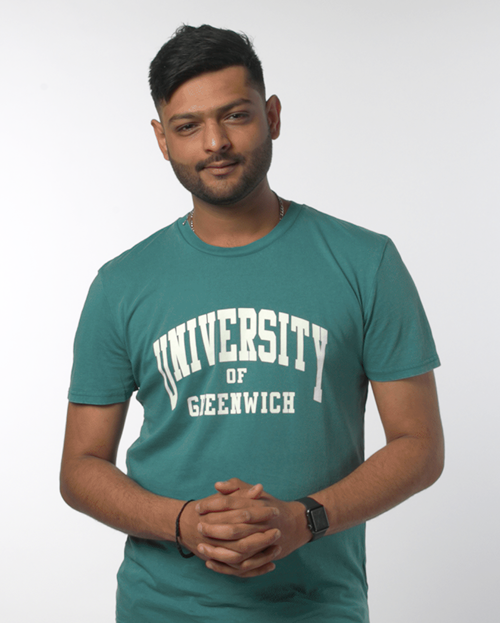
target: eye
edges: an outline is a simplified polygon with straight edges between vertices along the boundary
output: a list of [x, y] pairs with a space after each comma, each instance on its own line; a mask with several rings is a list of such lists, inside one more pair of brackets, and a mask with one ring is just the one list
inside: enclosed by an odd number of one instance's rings
[[238, 112], [234, 112], [229, 115], [228, 114], [227, 120], [232, 121], [243, 121], [248, 119], [249, 115], [248, 113], [239, 111]]
[[176, 132], [182, 134], [186, 134], [192, 131], [196, 128], [196, 124], [192, 123], [187, 123], [176, 128]]

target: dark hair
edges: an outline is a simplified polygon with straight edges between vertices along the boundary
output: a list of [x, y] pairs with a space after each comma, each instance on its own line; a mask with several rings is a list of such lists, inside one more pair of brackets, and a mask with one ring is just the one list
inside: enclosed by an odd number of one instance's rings
[[207, 72], [216, 71], [233, 66], [244, 66], [248, 72], [250, 82], [265, 96], [265, 90], [262, 66], [248, 37], [244, 34], [239, 34], [231, 30], [215, 28], [209, 25], [203, 25], [197, 28], [190, 26], [184, 25], [178, 28], [170, 40], [164, 44], [150, 65], [149, 82], [152, 96], [157, 110], [161, 102], [168, 102], [177, 88], [190, 79]]

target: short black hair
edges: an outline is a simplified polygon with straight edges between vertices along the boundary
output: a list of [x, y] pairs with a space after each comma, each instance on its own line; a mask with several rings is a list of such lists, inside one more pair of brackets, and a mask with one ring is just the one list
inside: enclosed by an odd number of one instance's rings
[[162, 102], [168, 103], [176, 89], [187, 81], [204, 73], [223, 69], [233, 66], [242, 66], [247, 69], [250, 82], [265, 96], [265, 89], [262, 65], [248, 36], [226, 29], [219, 29], [206, 24], [198, 27], [184, 25], [178, 28], [170, 40], [164, 44], [150, 65], [149, 78], [150, 89], [157, 110]]

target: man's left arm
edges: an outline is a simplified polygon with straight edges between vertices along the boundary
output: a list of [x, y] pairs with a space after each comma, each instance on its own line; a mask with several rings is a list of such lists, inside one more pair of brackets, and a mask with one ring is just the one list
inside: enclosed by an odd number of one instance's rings
[[[363, 463], [344, 479], [318, 492], [310, 492], [310, 496], [325, 507], [330, 526], [327, 535], [342, 531], [373, 518], [394, 507], [418, 492], [430, 486], [440, 477], [444, 463], [444, 443], [434, 376], [432, 371], [422, 375], [396, 381], [371, 383], [387, 441], [386, 445]], [[280, 514], [268, 523], [281, 531], [281, 537], [276, 544], [281, 546], [281, 553], [277, 558], [283, 558], [310, 540], [311, 536], [306, 523], [304, 506], [298, 502], [287, 502], [278, 500], [265, 492], [257, 499], [252, 501], [255, 505], [268, 504], [279, 509]], [[231, 507], [231, 493], [250, 486], [233, 478], [226, 483], [217, 483], [216, 487], [222, 495], [199, 505], [201, 530], [203, 535], [219, 539], [234, 538], [235, 526], [218, 521], [219, 513]], [[241, 571], [238, 564], [227, 564], [228, 556], [224, 547], [219, 548], [203, 545], [205, 555], [212, 558], [211, 568], [218, 572], [231, 574], [235, 571]], [[252, 563], [249, 558], [244, 563], [248, 568]], [[253, 529], [251, 525], [247, 525], [243, 532]]]
[[371, 382], [374, 395], [385, 433], [387, 444], [373, 455], [343, 480], [311, 496], [326, 507], [330, 525], [327, 535], [339, 532], [375, 517], [389, 510], [415, 494], [432, 485], [440, 477], [444, 464], [444, 441], [433, 371], [422, 375], [396, 381], [382, 382]]

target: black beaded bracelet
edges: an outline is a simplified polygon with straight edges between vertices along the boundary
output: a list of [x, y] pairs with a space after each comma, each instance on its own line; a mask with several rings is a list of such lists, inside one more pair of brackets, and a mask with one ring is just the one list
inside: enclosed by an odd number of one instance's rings
[[180, 518], [183, 511], [187, 505], [194, 500], [188, 500], [182, 507], [177, 517], [175, 527], [175, 540], [176, 546], [178, 550], [182, 557], [187, 558], [193, 557], [195, 554], [190, 551], [187, 555], [182, 549], [181, 543], [179, 542], [180, 534]]

